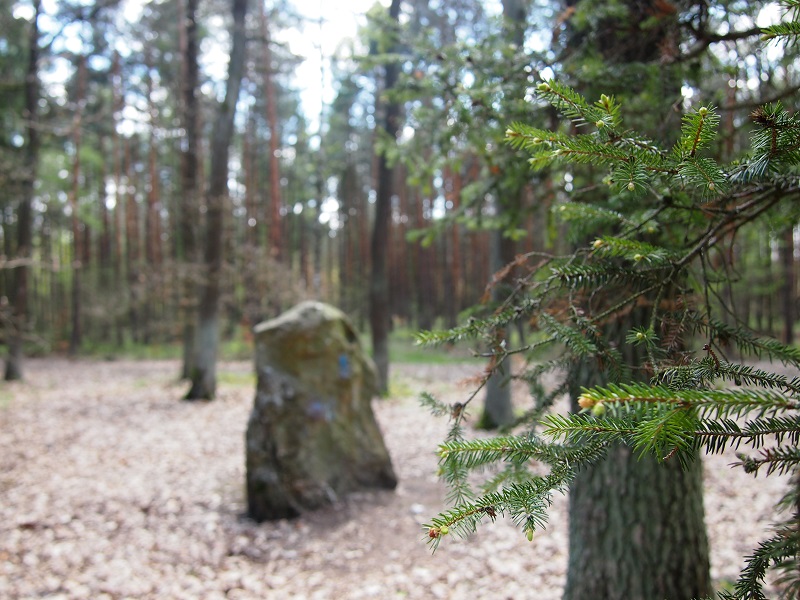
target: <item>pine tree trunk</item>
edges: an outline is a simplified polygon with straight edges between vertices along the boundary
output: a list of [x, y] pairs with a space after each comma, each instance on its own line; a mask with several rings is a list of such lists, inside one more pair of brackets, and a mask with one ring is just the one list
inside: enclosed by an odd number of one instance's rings
[[198, 47], [196, 16], [199, 0], [183, 0], [183, 25], [180, 29], [182, 56], [182, 125], [186, 132], [185, 145], [181, 154], [181, 189], [178, 261], [181, 269], [182, 288], [183, 355], [181, 379], [190, 379], [194, 359], [193, 346], [195, 337], [197, 285], [195, 279], [198, 260], [196, 227], [199, 215], [198, 204], [200, 188], [199, 181], [199, 111], [197, 95], [199, 80]]
[[220, 105], [212, 135], [209, 185], [206, 201], [205, 279], [200, 298], [195, 346], [195, 358], [191, 376], [191, 386], [186, 396], [186, 400], [213, 399], [216, 392], [216, 364], [219, 341], [219, 304], [223, 261], [224, 235], [224, 215], [228, 190], [228, 163], [231, 140], [233, 136], [235, 111], [244, 71], [246, 35], [245, 22], [248, 0], [231, 0], [234, 22], [225, 98]]
[[[456, 219], [451, 223], [451, 251], [449, 255], [450, 261], [449, 267], [452, 285], [450, 298], [448, 304], [449, 310], [447, 327], [453, 327], [457, 326], [458, 315], [462, 309], [463, 287], [460, 224]], [[455, 213], [459, 211], [462, 188], [462, 178], [460, 169], [451, 173], [452, 179], [451, 210]]]
[[[578, 474], [569, 491], [569, 558], [564, 600], [690, 600], [711, 595], [708, 542], [704, 521], [702, 463], [699, 457], [685, 470], [676, 459], [659, 462], [652, 456], [638, 457], [629, 447], [614, 446], [605, 459]], [[596, 363], [587, 361], [573, 367], [569, 381], [573, 412], [579, 410], [577, 399], [582, 389], [607, 383]], [[608, 324], [605, 334], [611, 340], [622, 339], [635, 325], [646, 326], [648, 314], [644, 309], [630, 313], [625, 319]], [[621, 348], [625, 365], [641, 365], [647, 360], [639, 348], [627, 344]], [[632, 372], [633, 379], [647, 381], [647, 374], [640, 370]]]
[[[416, 324], [419, 329], [429, 330], [434, 328], [434, 308], [436, 301], [433, 272], [434, 258], [434, 248], [417, 243], [414, 247], [414, 253], [416, 269]], [[424, 204], [425, 200], [417, 190], [414, 194], [416, 228], [421, 230], [426, 228], [430, 225], [426, 219]]]
[[401, 172], [396, 173], [397, 197], [399, 199], [397, 219], [396, 222], [394, 214], [391, 218], [394, 223], [390, 233], [390, 256], [389, 260], [392, 276], [389, 283], [390, 287], [390, 300], [391, 314], [397, 316], [404, 322], [408, 322], [410, 315], [409, 290], [410, 286], [406, 236], [407, 232], [407, 221], [403, 221], [402, 217], [408, 215], [408, 201], [409, 188], [405, 182], [407, 178], [407, 170], [401, 166]]
[[38, 59], [39, 55], [39, 38], [38, 19], [40, 11], [40, 0], [33, 0], [34, 15], [31, 22], [28, 43], [28, 63], [24, 87], [25, 101], [24, 116], [27, 121], [24, 178], [20, 187], [20, 200], [17, 216], [17, 239], [16, 258], [22, 262], [13, 269], [11, 298], [13, 324], [8, 339], [8, 355], [6, 360], [4, 377], [6, 381], [19, 380], [23, 378], [23, 343], [29, 317], [28, 278], [30, 267], [28, 263], [32, 248], [32, 230], [31, 205], [35, 190], [35, 185], [38, 169], [39, 136], [36, 127], [39, 93]]
[[73, 252], [72, 259], [71, 318], [71, 330], [69, 342], [69, 354], [74, 355], [78, 353], [82, 342], [82, 327], [81, 284], [82, 278], [81, 225], [79, 217], [79, 198], [81, 177], [80, 166], [80, 154], [83, 124], [82, 120], [86, 86], [86, 57], [82, 55], [78, 57], [77, 74], [77, 85], [76, 108], [72, 126], [72, 139], [74, 154], [72, 169], [72, 185], [69, 200], [71, 209], [72, 241]]
[[359, 193], [357, 172], [353, 164], [348, 163], [343, 170], [340, 180], [339, 196], [342, 200], [340, 207], [340, 218], [343, 224], [341, 232], [342, 238], [342, 251], [340, 255], [339, 273], [340, 283], [339, 297], [342, 309], [347, 313], [351, 314], [360, 307], [354, 296], [356, 285], [356, 275], [354, 269], [356, 263], [358, 238], [357, 229], [357, 222], [354, 212], [356, 208], [356, 199]]
[[[104, 291], [110, 289], [110, 277], [112, 250], [112, 239], [111, 218], [106, 201], [107, 163], [104, 162], [101, 166], [99, 181], [97, 182], [98, 190], [100, 218], [100, 233], [97, 245], [98, 266], [99, 270], [98, 279], [99, 289]], [[98, 145], [103, 156], [108, 156], [108, 145], [106, 136], [101, 136], [98, 141]], [[108, 335], [108, 330], [102, 335]]]
[[245, 190], [244, 206], [245, 206], [243, 244], [238, 254], [241, 261], [239, 269], [242, 275], [243, 293], [243, 321], [251, 328], [257, 324], [261, 317], [260, 306], [262, 295], [258, 281], [257, 273], [258, 269], [263, 268], [258, 262], [258, 247], [259, 243], [260, 217], [257, 207], [258, 188], [256, 162], [256, 126], [255, 111], [250, 111], [246, 120], [248, 124], [242, 138], [242, 161]]
[[[582, 472], [570, 488], [569, 521], [569, 561], [564, 600], [687, 600], [711, 596], [707, 535], [704, 522], [702, 464], [699, 458], [684, 471], [676, 461], [657, 462], [653, 457], [639, 458], [626, 448], [613, 447], [606, 459]], [[655, 64], [677, 39], [671, 32], [678, 18], [663, 18], [653, 27], [639, 26], [657, 9], [658, 2], [632, 0], [621, 3], [629, 12], [625, 18], [604, 18], [590, 31], [571, 31], [571, 47], [589, 44], [609, 64], [621, 69], [632, 63]], [[627, 365], [640, 366], [647, 361], [629, 344], [624, 344], [625, 335], [634, 325], [649, 326], [648, 318], [640, 312], [607, 326], [606, 338], [617, 343]], [[669, 99], [679, 95], [680, 79], [668, 69], [653, 67], [663, 91], [661, 105], [648, 104], [648, 109], [669, 116]], [[583, 364], [574, 371], [570, 382], [574, 410], [580, 388], [609, 383], [599, 377], [597, 365]], [[605, 80], [590, 82], [605, 93], [636, 94], [638, 90], [632, 76], [622, 80], [609, 76]], [[662, 124], [663, 133], [671, 138], [673, 122], [666, 119]], [[635, 378], [647, 381], [647, 373], [634, 372]], [[566, 0], [566, 7], [574, 6], [577, 2]]]
[[[480, 420], [480, 427], [487, 429], [494, 429], [511, 423], [514, 418], [511, 396], [510, 380], [511, 376], [510, 365], [506, 365], [504, 369], [494, 369], [487, 383], [483, 410]], [[504, 33], [509, 41], [521, 47], [524, 42], [525, 25], [527, 16], [527, 4], [519, 0], [503, 0], [503, 23]], [[513, 242], [504, 237], [504, 231], [498, 230], [491, 233], [490, 246], [490, 271], [495, 274], [512, 261], [515, 255]], [[513, 206], [504, 206], [504, 202], [518, 204], [521, 197], [521, 191], [512, 194], [497, 203], [497, 212], [498, 216]], [[507, 290], [502, 286], [496, 284], [492, 291], [492, 299], [496, 302], [501, 301], [507, 297]], [[506, 331], [497, 331], [497, 343], [506, 342]]]
[[782, 280], [780, 293], [782, 308], [783, 327], [782, 332], [782, 340], [784, 344], [790, 345], [794, 343], [795, 301], [794, 244], [794, 228], [790, 226], [783, 231], [780, 249], [780, 256], [782, 272]]
[[[134, 342], [140, 341], [139, 311], [140, 305], [139, 299], [140, 295], [139, 289], [140, 259], [140, 230], [137, 203], [135, 197], [127, 187], [124, 194], [125, 242], [125, 256], [129, 297], [128, 316], [128, 324]], [[125, 155], [123, 171], [127, 180], [132, 182], [134, 175], [134, 168], [135, 158], [133, 154], [133, 147], [135, 140], [125, 143]]]
[[[388, 391], [389, 362], [388, 339], [390, 323], [387, 268], [388, 245], [394, 177], [385, 152], [379, 157], [378, 180], [375, 207], [375, 217], [370, 250], [372, 268], [370, 284], [370, 319], [373, 349], [373, 357], [377, 368], [379, 393], [383, 394]], [[385, 133], [395, 140], [399, 125], [400, 105], [396, 100], [391, 100], [386, 103], [383, 127]], [[399, 65], [395, 62], [390, 62], [385, 67], [384, 91], [393, 88], [398, 77]], [[394, 23], [399, 23], [400, 0], [393, 0], [389, 9], [389, 18]], [[391, 52], [397, 42], [391, 44]], [[396, 32], [391, 32], [392, 37], [396, 37]]]
[[[123, 234], [125, 226], [123, 183], [123, 146], [124, 142], [118, 131], [118, 126], [124, 107], [124, 92], [122, 88], [121, 65], [121, 59], [119, 53], [115, 51], [112, 59], [111, 76], [112, 86], [113, 126], [110, 132], [112, 148], [114, 193], [114, 208], [111, 216], [113, 223], [112, 283], [118, 290], [123, 289]], [[124, 318], [118, 308], [114, 316], [115, 342], [121, 347], [124, 343]]]
[[[514, 415], [511, 394], [511, 365], [507, 363], [500, 367], [494, 368], [486, 385], [483, 409], [479, 422], [479, 427], [490, 430], [510, 424], [514, 420]], [[513, 249], [509, 241], [502, 237], [502, 232], [491, 232], [489, 252], [490, 256], [490, 269], [495, 274], [513, 260]], [[503, 301], [508, 295], [507, 286], [497, 283], [492, 290], [492, 300], [496, 302]], [[496, 331], [496, 341], [498, 345], [507, 341], [506, 330]]]
[[708, 544], [705, 533], [702, 494], [702, 464], [699, 459], [685, 472], [677, 461], [658, 464], [653, 457], [638, 459], [628, 447], [614, 447], [602, 462], [582, 472], [570, 487], [569, 564], [564, 600], [687, 600], [707, 597], [711, 592], [709, 577]]
[[271, 41], [265, 8], [262, 1], [259, 11], [259, 18], [263, 44], [263, 81], [266, 104], [266, 114], [269, 131], [269, 164], [270, 196], [270, 228], [269, 232], [270, 246], [270, 254], [279, 261], [283, 252], [281, 211], [283, 202], [281, 197], [279, 147], [280, 136], [278, 120], [277, 97], [272, 56]]
[[[702, 463], [699, 458], [685, 471], [677, 460], [660, 462], [649, 456], [640, 458], [628, 447], [614, 446], [605, 459], [580, 473], [569, 489], [569, 561], [564, 600], [689, 600], [711, 595], [707, 536], [704, 523]], [[574, 371], [570, 383], [574, 411], [578, 408], [575, 401], [581, 388], [600, 384], [596, 366], [586, 363]]]

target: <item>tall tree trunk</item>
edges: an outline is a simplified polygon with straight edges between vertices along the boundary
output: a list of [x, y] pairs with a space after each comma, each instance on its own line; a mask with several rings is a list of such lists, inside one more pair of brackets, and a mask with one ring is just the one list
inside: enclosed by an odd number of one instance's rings
[[[704, 518], [702, 488], [702, 463], [698, 457], [685, 471], [670, 461], [660, 464], [653, 458], [639, 458], [626, 449], [613, 447], [606, 459], [581, 472], [570, 489], [569, 534], [569, 561], [564, 600], [686, 600], [711, 596], [708, 549]], [[654, 65], [652, 83], [658, 83], [663, 91], [661, 105], [647, 105], [654, 113], [669, 115], [672, 98], [680, 96], [680, 79], [669, 69], [655, 67], [663, 51], [678, 38], [670, 31], [677, 19], [664, 18], [655, 26], [641, 27], [656, 10], [659, 0], [629, 0], [623, 3], [629, 14], [623, 19], [604, 19], [591, 33], [597, 48], [607, 63], [614, 63], [615, 72], [622, 71], [631, 63]], [[627, 333], [636, 325], [647, 327], [650, 322], [645, 315], [635, 312], [608, 327], [605, 337], [618, 343], [627, 365], [642, 365], [645, 360], [633, 346], [623, 343]], [[570, 374], [573, 405], [581, 387], [609, 383], [598, 374], [599, 369], [583, 364]], [[647, 81], [632, 85], [629, 77], [622, 81], [607, 76], [603, 81], [589, 82], [606, 93], [634, 98], [638, 87], [645, 90]], [[665, 120], [661, 125], [666, 135], [671, 124]]]
[[181, 270], [183, 341], [183, 356], [181, 378], [186, 380], [191, 377], [194, 354], [193, 350], [197, 316], [197, 294], [196, 271], [198, 267], [197, 233], [196, 229], [199, 218], [200, 177], [199, 172], [199, 117], [197, 91], [199, 84], [197, 8], [200, 0], [182, 0], [184, 17], [180, 29], [180, 44], [182, 52], [182, 89], [181, 116], [185, 137], [181, 155], [181, 185], [179, 235], [177, 261]]
[[69, 355], [75, 355], [79, 350], [82, 342], [81, 291], [82, 259], [81, 245], [81, 225], [79, 215], [79, 199], [81, 175], [80, 170], [80, 153], [82, 137], [83, 115], [87, 72], [86, 71], [86, 57], [82, 55], [78, 57], [76, 104], [72, 127], [72, 141], [74, 152], [74, 156], [72, 168], [72, 185], [69, 200], [71, 211], [71, 217], [73, 244], [72, 270], [71, 307], [71, 330], [69, 342]]
[[[128, 325], [131, 331], [131, 337], [134, 342], [140, 341], [140, 284], [139, 280], [140, 272], [140, 233], [138, 207], [135, 197], [126, 186], [126, 190], [123, 196], [125, 201], [125, 251], [129, 298], [128, 317]], [[123, 171], [128, 182], [133, 181], [135, 157], [133, 156], [136, 139], [128, 141], [125, 145], [125, 155]]]
[[[640, 458], [634, 455], [629, 447], [615, 446], [610, 449], [606, 458], [590, 468], [581, 471], [569, 489], [569, 558], [564, 600], [688, 600], [710, 596], [708, 545], [704, 522], [702, 464], [699, 458], [685, 469], [676, 461], [658, 462], [650, 456]], [[600, 384], [597, 365], [584, 364], [574, 370], [570, 384], [574, 410], [578, 409], [576, 400], [582, 388]]]
[[312, 264], [311, 251], [309, 247], [309, 237], [307, 221], [308, 221], [307, 212], [310, 210], [306, 204], [302, 204], [302, 209], [296, 216], [295, 220], [298, 240], [299, 252], [299, 262], [298, 267], [301, 281], [303, 282], [305, 290], [310, 290], [313, 283]]
[[[499, 368], [490, 363], [493, 369], [486, 384], [486, 391], [483, 409], [479, 422], [479, 427], [486, 429], [493, 429], [513, 423], [514, 415], [511, 394], [511, 365], [507, 363]], [[496, 274], [513, 260], [513, 244], [510, 240], [503, 238], [502, 231], [490, 232], [489, 247], [489, 262], [492, 273]], [[509, 290], [506, 284], [497, 282], [492, 289], [492, 299], [495, 304], [508, 297]], [[504, 328], [495, 332], [495, 344], [500, 345], [507, 343], [507, 333]]]
[[[434, 278], [435, 256], [435, 250], [432, 246], [415, 243], [414, 248], [414, 253], [416, 288], [416, 324], [417, 328], [425, 330], [433, 329], [435, 317], [434, 308], [437, 301]], [[422, 230], [430, 225], [426, 216], [425, 200], [418, 190], [414, 190], [415, 220], [415, 228]]]
[[796, 317], [795, 303], [796, 299], [795, 289], [794, 242], [794, 226], [789, 226], [783, 231], [780, 249], [780, 255], [782, 271], [782, 280], [780, 292], [782, 308], [782, 317], [783, 321], [782, 340], [784, 344], [790, 345], [794, 343], [794, 325]]
[[280, 260], [282, 251], [281, 218], [282, 199], [281, 195], [280, 176], [279, 144], [280, 138], [278, 119], [276, 87], [274, 77], [275, 72], [272, 57], [271, 40], [264, 3], [260, 2], [259, 16], [263, 45], [263, 80], [266, 105], [266, 114], [269, 131], [269, 166], [271, 215], [270, 220], [270, 252], [273, 257]]
[[358, 239], [356, 230], [357, 222], [354, 213], [359, 193], [358, 176], [354, 165], [348, 162], [341, 173], [339, 186], [340, 210], [342, 248], [340, 255], [339, 274], [340, 284], [339, 301], [344, 312], [352, 314], [359, 305], [353, 298], [357, 280], [354, 271], [358, 255], [356, 246]]
[[407, 225], [403, 218], [408, 216], [408, 199], [409, 187], [406, 183], [407, 175], [406, 169], [401, 165], [395, 174], [396, 180], [398, 204], [396, 214], [394, 209], [389, 221], [394, 224], [391, 228], [390, 237], [389, 261], [391, 277], [389, 282], [390, 288], [390, 309], [392, 314], [407, 322], [410, 315], [409, 272], [406, 235]]
[[19, 205], [17, 217], [17, 240], [16, 257], [19, 262], [14, 269], [11, 295], [12, 315], [12, 326], [8, 340], [8, 356], [6, 360], [4, 378], [7, 381], [23, 379], [23, 344], [29, 317], [28, 286], [29, 263], [32, 249], [32, 228], [31, 207], [38, 170], [39, 136], [36, 128], [39, 94], [38, 60], [39, 56], [39, 38], [38, 19], [40, 12], [40, 0], [33, 0], [34, 13], [28, 37], [28, 61], [24, 86], [24, 113], [27, 144], [24, 156], [25, 161], [23, 179], [21, 183]]
[[224, 213], [228, 194], [228, 162], [231, 142], [234, 131], [234, 117], [245, 66], [246, 26], [245, 21], [248, 0], [232, 0], [232, 10], [234, 21], [225, 98], [220, 105], [212, 133], [209, 182], [206, 198], [205, 280], [201, 292], [195, 346], [195, 358], [191, 378], [191, 386], [186, 396], [187, 400], [205, 399], [210, 400], [214, 398], [216, 390], [216, 365], [219, 340], [219, 305], [223, 260]]
[[[123, 289], [123, 232], [125, 228], [125, 216], [123, 208], [124, 193], [122, 192], [123, 178], [123, 146], [124, 142], [118, 132], [118, 126], [124, 106], [124, 91], [122, 87], [121, 62], [119, 53], [115, 51], [113, 55], [111, 71], [112, 81], [113, 126], [110, 133], [111, 137], [114, 174], [114, 198], [113, 221], [114, 237], [112, 261], [113, 283], [117, 289]], [[117, 345], [122, 346], [124, 342], [124, 316], [118, 308], [115, 317], [115, 334]]]
[[[104, 161], [100, 167], [99, 181], [97, 183], [99, 200], [100, 226], [100, 234], [97, 243], [98, 269], [99, 267], [98, 282], [100, 289], [107, 290], [110, 286], [110, 275], [112, 251], [112, 237], [111, 220], [106, 196], [107, 170], [107, 165]], [[107, 156], [108, 146], [106, 135], [101, 135], [98, 141], [98, 145], [103, 156]]]
[[[156, 269], [161, 261], [161, 239], [159, 207], [160, 197], [157, 159], [158, 151], [158, 144], [156, 136], [158, 109], [153, 100], [153, 81], [150, 62], [151, 58], [148, 52], [147, 61], [148, 75], [147, 79], [149, 120], [150, 130], [148, 145], [148, 168], [147, 205], [145, 227], [145, 252], [148, 269]], [[148, 304], [153, 300], [149, 297]]]
[[259, 269], [264, 268], [258, 259], [259, 236], [261, 215], [258, 210], [259, 195], [256, 162], [257, 131], [255, 111], [250, 111], [246, 120], [248, 124], [243, 135], [242, 144], [242, 160], [245, 191], [245, 220], [241, 251], [238, 253], [241, 258], [240, 270], [242, 274], [243, 292], [242, 302], [244, 315], [243, 320], [248, 327], [253, 327], [261, 319], [260, 308], [262, 294], [257, 276]]
[[[493, 370], [487, 383], [483, 410], [480, 420], [480, 426], [487, 429], [492, 429], [510, 424], [514, 418], [510, 387], [511, 375], [510, 365]], [[503, 0], [503, 21], [506, 38], [518, 47], [523, 47], [527, 15], [527, 3], [523, 0]], [[498, 229], [490, 238], [490, 271], [495, 274], [513, 261], [515, 252], [513, 242], [505, 237], [503, 229]], [[520, 203], [522, 189], [511, 193], [506, 199], [497, 199], [497, 214], [501, 215], [512, 207], [504, 206], [503, 202]], [[492, 289], [492, 300], [496, 303], [507, 297], [507, 288], [498, 284]], [[500, 344], [506, 342], [506, 331], [498, 331], [496, 342]]]
[[156, 291], [158, 287], [158, 259], [157, 244], [160, 236], [158, 224], [157, 206], [158, 200], [157, 153], [156, 131], [157, 123], [157, 109], [153, 101], [153, 94], [154, 84], [152, 74], [153, 69], [151, 48], [147, 46], [145, 50], [145, 67], [147, 71], [146, 83], [147, 91], [149, 135], [148, 140], [148, 170], [146, 188], [147, 192], [144, 216], [144, 254], [146, 268], [143, 272], [142, 319], [143, 335], [143, 342], [147, 345], [152, 342], [153, 314]]
[[[378, 373], [378, 384], [380, 393], [385, 394], [388, 390], [389, 366], [388, 338], [390, 323], [387, 266], [389, 232], [391, 213], [391, 201], [394, 190], [394, 170], [390, 165], [385, 151], [379, 157], [377, 173], [377, 190], [375, 206], [375, 216], [370, 249], [371, 260], [370, 301], [370, 320], [374, 358]], [[397, 139], [401, 104], [396, 99], [387, 99], [385, 106], [384, 120], [382, 126], [384, 133], [393, 139]], [[393, 59], [385, 65], [384, 90], [392, 90], [397, 81], [399, 66]], [[392, 0], [388, 14], [393, 26], [399, 26], [400, 0]], [[387, 52], [391, 53], [396, 50], [398, 32], [392, 30], [390, 34], [392, 41]]]
[[[458, 315], [462, 308], [463, 286], [460, 225], [458, 220], [453, 220], [451, 234], [451, 250], [448, 256], [451, 285], [450, 298], [448, 304], [448, 321], [447, 326], [451, 328], [457, 326]], [[450, 195], [451, 205], [451, 210], [455, 215], [459, 211], [462, 189], [462, 175], [460, 166], [451, 171], [452, 186]]]

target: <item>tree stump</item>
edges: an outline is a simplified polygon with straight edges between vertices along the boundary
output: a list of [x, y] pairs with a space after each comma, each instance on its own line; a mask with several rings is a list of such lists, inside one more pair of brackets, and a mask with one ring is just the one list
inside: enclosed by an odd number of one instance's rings
[[362, 349], [357, 334], [345, 314], [332, 306], [318, 302], [303, 302], [276, 318], [255, 326], [255, 364], [257, 375], [257, 389], [246, 433], [246, 454], [248, 515], [258, 521], [290, 518], [334, 502], [348, 492], [368, 488], [395, 489], [397, 481], [388, 453], [371, 407], [371, 400], [377, 391], [377, 378], [374, 365]]

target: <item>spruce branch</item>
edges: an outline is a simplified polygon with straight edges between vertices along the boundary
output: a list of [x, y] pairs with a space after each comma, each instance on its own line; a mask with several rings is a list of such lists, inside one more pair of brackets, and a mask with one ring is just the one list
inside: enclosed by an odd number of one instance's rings
[[789, 410], [800, 410], [800, 400], [772, 390], [753, 389], [673, 389], [666, 387], [635, 383], [629, 383], [584, 389], [579, 398], [579, 403], [582, 408], [592, 408], [601, 403], [606, 406], [625, 405], [630, 409], [641, 410], [647, 405], [658, 405], [694, 409], [700, 417], [710, 416], [714, 418], [741, 417], [752, 412], [761, 416], [772, 415]]
[[[780, 447], [761, 450], [758, 456], [753, 457], [743, 453], [736, 454], [739, 462], [733, 463], [733, 466], [740, 466], [747, 473], [757, 474], [763, 465], [767, 465], [766, 474], [768, 476], [774, 474], [781, 475], [795, 473], [800, 465], [800, 450], [795, 446], [790, 447]], [[797, 499], [794, 495], [795, 503]]]
[[716, 319], [708, 319], [698, 313], [688, 313], [687, 319], [694, 331], [701, 334], [707, 339], [713, 339], [724, 345], [733, 345], [742, 353], [759, 358], [766, 358], [770, 360], [777, 360], [787, 366], [800, 369], [800, 348], [793, 346], [788, 346], [774, 339], [758, 337], [751, 331], [741, 326], [735, 326]]
[[734, 592], [723, 592], [720, 597], [724, 600], [767, 600], [763, 592], [763, 584], [767, 569], [772, 566], [783, 564], [789, 561], [795, 563], [800, 547], [797, 523], [791, 522], [777, 529], [773, 536], [761, 542], [756, 550], [745, 559], [746, 565], [735, 585]]
[[696, 157], [698, 150], [707, 148], [716, 140], [720, 118], [715, 108], [703, 106], [684, 115], [679, 140], [673, 152], [681, 160]]
[[[755, 126], [749, 154], [736, 164], [723, 164], [712, 158], [720, 121], [716, 108], [703, 106], [685, 115], [678, 138], [668, 151], [636, 132], [623, 130], [621, 104], [607, 95], [592, 103], [570, 87], [551, 81], [538, 84], [537, 95], [578, 126], [579, 134], [549, 131], [514, 122], [505, 133], [510, 146], [529, 152], [531, 165], [540, 168], [557, 163], [600, 167], [607, 171], [601, 205], [590, 202], [558, 202], [555, 212], [575, 239], [597, 238], [566, 257], [547, 256], [530, 268], [520, 256], [511, 266], [528, 272], [514, 282], [512, 293], [489, 314], [447, 332], [424, 332], [417, 340], [423, 344], [481, 338], [490, 350], [475, 355], [491, 359], [478, 390], [456, 409], [429, 400], [428, 405], [441, 415], [451, 410], [452, 430], [439, 449], [441, 474], [452, 488], [453, 508], [430, 521], [426, 537], [434, 548], [446, 534], [468, 535], [485, 517], [510, 516], [531, 540], [534, 530], [544, 526], [552, 493], [565, 490], [577, 470], [603, 456], [608, 445], [621, 443], [662, 460], [692, 461], [700, 450], [709, 454], [749, 448], [753, 455], [740, 453], [738, 466], [750, 473], [796, 473], [800, 464], [800, 377], [788, 377], [763, 369], [729, 362], [724, 352], [733, 347], [745, 356], [765, 357], [800, 370], [800, 349], [758, 336], [742, 324], [730, 325], [711, 316], [720, 307], [738, 323], [720, 289], [738, 275], [728, 263], [728, 253], [745, 227], [767, 218], [796, 219], [800, 188], [796, 174], [800, 159], [800, 119], [776, 102], [751, 114]], [[489, 378], [514, 353], [531, 353], [545, 346], [555, 346], [560, 354], [514, 377], [528, 382], [536, 402], [517, 422], [527, 433], [480, 440], [465, 440], [462, 429], [463, 411]], [[798, 544], [795, 536], [790, 552], [781, 533], [766, 541], [750, 558], [730, 598], [763, 598], [763, 578], [768, 565], [796, 562]], [[541, 416], [557, 395], [573, 390], [567, 376], [546, 392], [543, 375], [570, 370], [579, 361], [604, 372], [604, 380], [620, 382], [583, 390], [578, 399], [580, 414]], [[537, 340], [514, 350], [496, 343], [496, 332], [525, 315]], [[478, 494], [468, 484], [474, 472], [489, 474]], [[630, 382], [635, 371], [653, 375], [650, 384]], [[550, 468], [547, 475], [532, 475], [528, 469], [535, 462]], [[723, 270], [711, 268], [715, 251], [724, 254]], [[506, 281], [510, 268], [498, 272], [492, 283]], [[800, 15], [800, 0], [789, 0], [793, 10]], [[690, 350], [699, 339], [704, 352]]]
[[[754, 449], [759, 449], [767, 443], [768, 439], [777, 444], [781, 444], [786, 440], [795, 447], [800, 433], [797, 428], [800, 423], [799, 417], [773, 417], [749, 421], [743, 428], [735, 420], [722, 418], [702, 421], [698, 423], [697, 431], [693, 432], [698, 442], [710, 453], [723, 453], [730, 445], [737, 450], [742, 443]], [[768, 461], [774, 463], [779, 461], [780, 455], [773, 455], [770, 450], [765, 457]], [[745, 472], [754, 472], [758, 469], [752, 469], [745, 466]]]
[[443, 536], [452, 532], [461, 537], [471, 534], [484, 518], [488, 517], [493, 521], [499, 513], [510, 516], [515, 524], [522, 528], [529, 540], [533, 538], [534, 530], [544, 528], [547, 522], [547, 510], [551, 503], [553, 494], [557, 492], [563, 493], [576, 474], [574, 466], [590, 464], [598, 460], [605, 454], [605, 447], [601, 444], [589, 444], [578, 447], [563, 447], [561, 456], [553, 463], [549, 474], [545, 476], [530, 476], [527, 481], [514, 483], [496, 492], [487, 492], [474, 501], [464, 502], [434, 517], [429, 524], [422, 526], [427, 534], [426, 538], [433, 551], [437, 548]]

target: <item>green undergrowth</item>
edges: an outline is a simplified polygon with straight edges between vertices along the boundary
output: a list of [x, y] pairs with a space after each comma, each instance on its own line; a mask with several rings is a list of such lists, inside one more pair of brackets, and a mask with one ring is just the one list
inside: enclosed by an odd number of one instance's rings
[[428, 348], [418, 345], [415, 336], [417, 331], [413, 329], [397, 329], [391, 333], [389, 341], [389, 350], [390, 362], [409, 364], [450, 364], [466, 362], [473, 360], [466, 347], [457, 345]]
[[[466, 347], [454, 345], [435, 348], [427, 348], [417, 345], [414, 338], [416, 331], [408, 328], [394, 330], [390, 335], [389, 344], [390, 361], [394, 363], [427, 364], [450, 364], [464, 362], [471, 359]], [[107, 343], [97, 343], [83, 347], [80, 356], [108, 360], [182, 360], [183, 349], [180, 342], [168, 343], [163, 342], [147, 344], [128, 340], [122, 345]], [[231, 338], [222, 341], [219, 356], [221, 361], [252, 360], [254, 351], [253, 341], [238, 333]], [[371, 348], [371, 340], [368, 332], [361, 335], [363, 347], [369, 352]]]
[[256, 383], [256, 376], [254, 371], [243, 372], [239, 371], [228, 371], [222, 370], [217, 372], [217, 380], [218, 384], [240, 387], [255, 387]]

